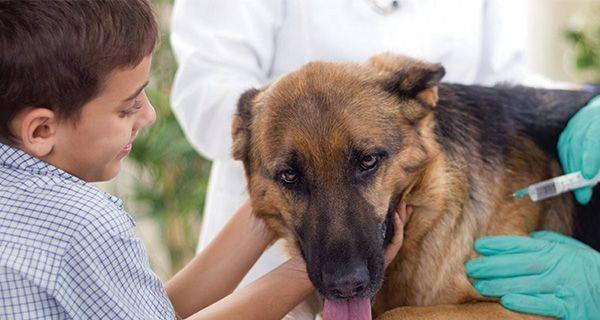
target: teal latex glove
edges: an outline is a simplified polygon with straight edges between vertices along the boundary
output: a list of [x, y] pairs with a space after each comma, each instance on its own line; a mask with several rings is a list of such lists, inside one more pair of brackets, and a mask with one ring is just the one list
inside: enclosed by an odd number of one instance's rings
[[[589, 179], [595, 177], [600, 168], [600, 96], [597, 96], [571, 118], [563, 132], [561, 133], [558, 144], [558, 152], [561, 163], [565, 173], [569, 173], [581, 171], [584, 178]], [[592, 187], [578, 189], [574, 191], [575, 198], [581, 204], [587, 204], [590, 200], [592, 196]]]
[[600, 319], [600, 253], [578, 241], [560, 234], [548, 231], [532, 232], [531, 237], [507, 236], [482, 237], [475, 242], [475, 250], [484, 256], [465, 263], [468, 276], [478, 279], [473, 285], [483, 296], [501, 297], [500, 301], [503, 306], [514, 311], [554, 317], [569, 320]]

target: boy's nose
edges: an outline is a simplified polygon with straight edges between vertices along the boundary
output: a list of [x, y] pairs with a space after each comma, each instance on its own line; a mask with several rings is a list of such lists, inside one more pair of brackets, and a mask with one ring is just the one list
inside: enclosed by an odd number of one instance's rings
[[148, 107], [147, 116], [146, 118], [147, 122], [145, 126], [148, 126], [152, 124], [156, 121], [156, 111], [152, 104], [149, 101], [148, 103]]
[[145, 105], [141, 110], [136, 129], [139, 130], [149, 126], [155, 122], [156, 118], [156, 112], [154, 108], [148, 99], [146, 97]]

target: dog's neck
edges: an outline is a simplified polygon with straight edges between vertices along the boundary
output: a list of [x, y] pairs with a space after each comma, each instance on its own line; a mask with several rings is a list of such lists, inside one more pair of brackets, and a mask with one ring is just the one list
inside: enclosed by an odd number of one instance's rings
[[446, 160], [444, 155], [440, 153], [426, 163], [421, 171], [415, 174], [412, 185], [407, 191], [405, 197], [407, 204], [417, 208], [425, 209], [431, 211], [439, 211], [447, 206], [448, 196], [448, 191], [450, 186], [455, 187], [454, 182], [456, 179], [446, 164]]
[[459, 159], [450, 159], [446, 153], [442, 152], [437, 142], [431, 142], [426, 146], [428, 157], [421, 169], [415, 173], [411, 179], [413, 182], [406, 192], [403, 198], [408, 205], [413, 207], [414, 211], [406, 227], [405, 241], [415, 244], [420, 243], [439, 220], [440, 216], [448, 212], [458, 213], [462, 212], [461, 208], [469, 197], [468, 178], [465, 172], [460, 170]]

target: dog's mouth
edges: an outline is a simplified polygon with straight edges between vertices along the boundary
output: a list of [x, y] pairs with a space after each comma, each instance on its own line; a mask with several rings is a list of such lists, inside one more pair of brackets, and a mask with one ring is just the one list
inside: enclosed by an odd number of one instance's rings
[[323, 317], [327, 320], [371, 320], [371, 303], [370, 299], [364, 298], [353, 298], [355, 299], [343, 300], [334, 300], [326, 299], [324, 303]]
[[376, 270], [369, 270], [367, 274], [368, 282], [364, 283], [365, 289], [359, 288], [355, 294], [332, 294], [330, 291], [328, 295], [324, 295], [324, 304], [323, 315], [326, 320], [371, 320], [371, 300], [381, 283], [383, 268], [376, 268]]

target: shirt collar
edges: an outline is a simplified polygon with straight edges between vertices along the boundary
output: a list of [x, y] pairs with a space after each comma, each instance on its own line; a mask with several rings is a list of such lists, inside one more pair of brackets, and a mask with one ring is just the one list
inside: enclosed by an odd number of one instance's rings
[[[39, 175], [59, 177], [77, 184], [93, 186], [95, 189], [97, 187], [84, 181], [77, 177], [37, 158], [19, 149], [0, 143], [0, 167], [12, 168]], [[121, 209], [123, 209], [123, 201], [117, 197], [109, 194], [98, 188], [101, 191], [106, 195], [108, 199], [114, 203]]]
[[34, 174], [60, 177], [78, 184], [85, 184], [86, 182], [64, 171], [29, 154], [19, 149], [0, 143], [0, 166], [10, 168], [17, 169]]

